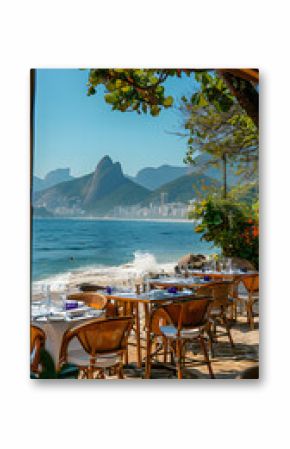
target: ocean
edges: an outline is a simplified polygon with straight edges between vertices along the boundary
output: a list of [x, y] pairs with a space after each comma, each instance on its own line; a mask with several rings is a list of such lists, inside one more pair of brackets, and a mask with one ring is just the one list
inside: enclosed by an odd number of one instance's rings
[[38, 219], [33, 219], [32, 250], [32, 282], [47, 281], [68, 282], [71, 276], [86, 274], [117, 274], [129, 267], [138, 271], [149, 271], [159, 267], [174, 266], [179, 258], [188, 252], [209, 254], [216, 251], [211, 244], [200, 240], [200, 235], [194, 232], [194, 224], [190, 222], [136, 221], [84, 219]]

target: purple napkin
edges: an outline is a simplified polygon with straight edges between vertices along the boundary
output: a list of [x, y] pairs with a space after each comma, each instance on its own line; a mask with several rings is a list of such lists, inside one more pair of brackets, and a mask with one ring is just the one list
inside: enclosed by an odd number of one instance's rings
[[106, 293], [110, 295], [112, 294], [112, 287], [108, 286], [106, 288]]
[[68, 310], [74, 309], [78, 308], [78, 301], [71, 300], [67, 300], [65, 303], [65, 309]]
[[176, 294], [177, 292], [177, 288], [175, 287], [171, 287], [167, 289], [168, 294], [169, 293]]
[[209, 276], [204, 276], [204, 281], [210, 281], [211, 279], [211, 277]]

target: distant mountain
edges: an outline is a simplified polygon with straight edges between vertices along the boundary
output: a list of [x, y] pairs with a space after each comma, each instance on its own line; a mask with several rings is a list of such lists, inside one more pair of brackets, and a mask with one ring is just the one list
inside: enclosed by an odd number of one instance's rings
[[139, 171], [135, 177], [130, 177], [130, 179], [144, 187], [150, 190], [154, 190], [158, 188], [162, 185], [174, 180], [191, 172], [193, 168], [189, 167], [184, 167], [165, 165], [155, 168], [151, 167], [147, 167]]
[[49, 218], [53, 217], [53, 213], [49, 212], [45, 207], [35, 207], [37, 208], [33, 208], [33, 213], [34, 217], [47, 218]]
[[70, 170], [69, 168], [66, 168], [62, 169], [58, 169], [51, 171], [46, 175], [44, 179], [41, 178], [36, 176], [33, 176], [33, 191], [35, 192], [46, 189], [55, 185], [62, 182], [69, 181], [75, 178], [70, 175]]
[[207, 176], [201, 174], [195, 173], [190, 173], [163, 185], [157, 189], [149, 195], [143, 203], [144, 205], [148, 205], [151, 203], [156, 204], [160, 204], [162, 200], [166, 203], [171, 203], [176, 202], [187, 203], [191, 200], [197, 197], [197, 195], [203, 192], [202, 186], [207, 187], [219, 187], [219, 182]]
[[[209, 155], [204, 154], [196, 157], [196, 165], [189, 166], [177, 166], [163, 165], [157, 168], [147, 167], [139, 171], [135, 177], [127, 177], [130, 179], [140, 185], [152, 191], [153, 191], [168, 183], [188, 174], [193, 173], [201, 174], [217, 180], [221, 182], [222, 171], [222, 167], [217, 166], [213, 166], [208, 163], [210, 159]], [[228, 185], [234, 185], [239, 182], [239, 178], [235, 173], [235, 167], [228, 167]]]
[[105, 156], [99, 163], [95, 171], [88, 175], [58, 184], [35, 194], [34, 203], [34, 207], [44, 207], [49, 211], [59, 215], [76, 214], [87, 214], [100, 215], [105, 214], [112, 210], [115, 206], [124, 206], [133, 205], [141, 202], [147, 197], [150, 192], [143, 187], [126, 178], [123, 174], [120, 163], [113, 163], [109, 156]]
[[35, 192], [41, 190], [46, 187], [42, 187], [44, 186], [44, 180], [36, 176], [33, 176], [33, 191]]

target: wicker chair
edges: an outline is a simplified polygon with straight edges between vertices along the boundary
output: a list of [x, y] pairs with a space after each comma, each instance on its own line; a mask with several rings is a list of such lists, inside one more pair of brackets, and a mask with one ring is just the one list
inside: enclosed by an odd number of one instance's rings
[[[229, 323], [227, 317], [227, 310], [232, 307], [232, 299], [231, 295], [233, 286], [232, 283], [220, 281], [213, 284], [209, 286], [204, 286], [198, 289], [198, 294], [202, 295], [208, 295], [212, 297], [212, 301], [210, 305], [208, 313], [210, 325], [208, 331], [210, 339], [210, 344], [211, 356], [214, 357], [214, 344], [220, 337], [227, 336], [229, 340], [233, 353], [234, 351], [234, 344], [230, 329]], [[226, 330], [218, 330], [218, 328], [222, 327]]]
[[246, 294], [239, 294], [237, 298], [239, 302], [244, 304], [246, 309], [247, 315], [247, 319], [251, 330], [255, 329], [254, 328], [253, 306], [255, 302], [259, 301], [259, 274], [255, 274], [253, 275], [249, 275], [242, 278], [242, 282], [247, 292]]
[[[176, 361], [176, 367], [178, 380], [183, 378], [182, 369], [185, 365], [189, 365], [186, 361], [186, 344], [189, 342], [198, 341], [204, 356], [204, 363], [208, 366], [209, 374], [211, 378], [215, 377], [212, 370], [211, 363], [208, 356], [206, 340], [205, 336], [208, 326], [207, 313], [211, 299], [207, 297], [200, 297], [193, 300], [175, 302], [170, 304], [158, 307], [152, 314], [152, 319], [153, 329], [157, 327], [157, 316], [162, 322], [166, 321], [166, 325], [160, 324], [159, 329], [161, 334], [170, 348]], [[191, 365], [194, 360], [190, 359]]]
[[105, 296], [99, 293], [93, 292], [82, 292], [80, 293], [75, 293], [68, 296], [69, 301], [70, 300], [75, 300], [84, 301], [88, 306], [99, 310], [104, 309], [106, 313], [106, 317], [113, 317], [117, 316], [117, 313], [115, 305], [110, 302]]
[[[78, 366], [86, 378], [92, 379], [96, 375], [100, 378], [105, 378], [105, 369], [114, 368], [119, 378], [123, 379], [123, 357], [127, 348], [127, 342], [129, 333], [133, 324], [131, 317], [121, 317], [119, 318], [110, 318], [102, 320], [98, 319], [93, 319], [85, 323], [69, 329], [64, 333], [60, 351], [59, 364], [60, 368], [64, 363], [71, 363]], [[69, 345], [73, 338], [77, 338], [83, 349], [69, 350]]]
[[36, 326], [31, 325], [30, 328], [30, 356], [31, 360], [30, 364], [31, 372], [35, 374], [39, 374], [40, 350], [45, 347], [45, 339], [46, 337], [44, 331], [40, 328]]

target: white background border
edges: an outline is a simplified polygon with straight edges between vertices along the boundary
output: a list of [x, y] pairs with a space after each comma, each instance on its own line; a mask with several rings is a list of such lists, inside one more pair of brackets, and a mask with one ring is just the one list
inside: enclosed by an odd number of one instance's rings
[[[1, 439], [6, 440], [5, 447], [21, 447], [28, 443], [45, 449], [69, 444], [71, 448], [87, 445], [113, 447], [172, 447], [251, 448], [265, 443], [283, 448], [288, 439], [289, 405], [288, 375], [289, 371], [288, 327], [289, 319], [289, 207], [288, 194], [289, 172], [289, 15], [286, 1], [278, 0], [274, 3], [244, 0], [240, 3], [227, 0], [201, 2], [160, 0], [142, 2], [130, 0], [104, 2], [63, 0], [2, 2], [0, 9], [1, 57], [1, 234], [1, 403], [3, 412]], [[29, 68], [34, 67], [91, 67], [117, 66], [152, 67], [259, 67], [261, 79], [261, 177], [262, 223], [261, 268], [262, 276], [261, 380], [257, 381], [127, 382], [120, 383], [34, 382], [29, 380], [29, 166]]]

